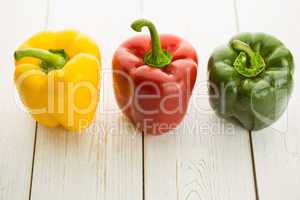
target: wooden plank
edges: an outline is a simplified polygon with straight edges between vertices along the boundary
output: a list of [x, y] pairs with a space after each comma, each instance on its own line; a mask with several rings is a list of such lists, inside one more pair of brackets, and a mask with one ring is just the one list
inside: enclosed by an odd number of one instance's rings
[[234, 2], [230, 0], [222, 1], [215, 0], [207, 1], [201, 0], [195, 1], [167, 0], [163, 1], [157, 0], [144, 0], [143, 16], [153, 20], [156, 24], [159, 31], [165, 33], [173, 33], [182, 36], [191, 42], [198, 52], [199, 61], [198, 78], [190, 104], [190, 110], [184, 121], [178, 129], [170, 134], [158, 137], [147, 136], [145, 140], [145, 200], [159, 199], [255, 199], [255, 194], [252, 170], [251, 156], [248, 133], [242, 129], [222, 120], [218, 119], [209, 106], [207, 97], [206, 70], [209, 56], [217, 46], [225, 44], [236, 32], [234, 8]]
[[75, 28], [82, 31], [95, 39], [100, 45], [102, 51], [103, 65], [103, 76], [100, 105], [98, 110], [97, 119], [89, 129], [83, 135], [69, 134], [61, 129], [48, 129], [39, 125], [38, 132], [34, 171], [32, 195], [32, 200], [47, 199], [63, 200], [64, 199], [87, 199], [91, 200], [96, 199], [107, 199], [142, 200], [142, 135], [136, 133], [131, 124], [120, 114], [115, 102], [112, 89], [111, 70], [111, 61], [114, 50], [131, 34], [129, 29], [130, 23], [138, 13], [139, 3], [137, 0], [128, 2], [124, 1], [111, 0], [103, 2], [95, 0], [78, 1], [68, 0], [64, 1], [56, 0], [50, 1], [49, 24], [49, 29], [58, 30], [68, 28]]
[[298, 131], [300, 127], [300, 123], [296, 120], [300, 118], [299, 108], [300, 106], [300, 72], [298, 68], [300, 54], [299, 37], [300, 33], [299, 20], [299, 16], [300, 2], [292, 0], [282, 1], [284, 0], [256, 0], [249, 2], [245, 0], [238, 0], [237, 5], [239, 16], [239, 22], [241, 31], [264, 32], [274, 35], [282, 40], [286, 45], [293, 52], [295, 60], [295, 83], [294, 92], [287, 111], [281, 119], [272, 126], [261, 131], [253, 132], [253, 143], [258, 185], [258, 190], [260, 199], [266, 199], [279, 200], [283, 199], [296, 200], [300, 199], [300, 193], [299, 189], [300, 181], [300, 145], [299, 147], [300, 136]]
[[18, 98], [13, 81], [14, 65], [13, 53], [18, 46], [35, 32], [43, 28], [45, 23], [46, 4], [46, 0], [38, 0], [26, 1], [10, 0], [2, 3], [0, 7], [0, 14], [1, 34], [0, 41], [1, 45], [0, 52], [1, 56], [0, 63], [0, 71], [1, 75], [0, 82], [0, 88], [2, 93], [0, 97], [1, 101], [0, 107], [1, 113], [1, 123], [2, 125], [0, 133], [0, 200], [12, 199], [28, 199], [30, 191], [30, 184], [33, 152], [35, 132], [35, 123], [25, 111]]

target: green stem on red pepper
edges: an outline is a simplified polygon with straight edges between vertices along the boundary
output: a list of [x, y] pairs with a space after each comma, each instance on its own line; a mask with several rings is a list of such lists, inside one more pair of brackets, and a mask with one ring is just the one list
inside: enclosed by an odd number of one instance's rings
[[44, 71], [48, 73], [50, 71], [55, 69], [59, 69], [63, 68], [69, 58], [63, 49], [54, 49], [46, 50], [34, 48], [25, 48], [27, 49], [23, 49], [17, 50], [14, 54], [15, 60], [18, 61], [25, 57], [31, 57], [40, 59], [42, 61], [41, 66]]
[[153, 23], [145, 19], [141, 19], [134, 21], [131, 26], [133, 30], [138, 31], [136, 32], [141, 32], [141, 31], [143, 27], [147, 27], [149, 29], [151, 37], [152, 50], [149, 52], [144, 56], [144, 60], [145, 64], [158, 68], [163, 68], [167, 66], [172, 60], [172, 56], [166, 51], [161, 48], [160, 38], [158, 33]]
[[[238, 56], [235, 60], [233, 65], [236, 71], [240, 74], [248, 78], [251, 78], [255, 77], [261, 73], [266, 67], [266, 65], [262, 57], [259, 53], [253, 51], [249, 45], [239, 40], [233, 40], [231, 44], [232, 48], [235, 50], [240, 51], [240, 53]], [[249, 56], [251, 62], [248, 62], [247, 61]], [[246, 66], [248, 65], [248, 63], [250, 63], [250, 66]]]

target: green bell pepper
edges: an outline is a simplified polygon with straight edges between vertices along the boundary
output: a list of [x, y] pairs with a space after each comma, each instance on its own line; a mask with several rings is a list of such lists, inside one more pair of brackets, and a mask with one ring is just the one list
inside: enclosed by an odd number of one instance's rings
[[293, 88], [293, 79], [294, 63], [292, 54], [284, 45], [284, 44], [274, 37], [263, 33], [242, 33], [232, 38], [227, 46], [221, 47], [215, 50], [210, 58], [208, 65], [209, 87], [209, 96], [210, 104], [216, 113], [223, 118], [233, 118], [240, 122], [242, 126], [249, 130], [258, 130], [266, 127], [270, 125], [278, 119], [282, 115], [286, 108]]

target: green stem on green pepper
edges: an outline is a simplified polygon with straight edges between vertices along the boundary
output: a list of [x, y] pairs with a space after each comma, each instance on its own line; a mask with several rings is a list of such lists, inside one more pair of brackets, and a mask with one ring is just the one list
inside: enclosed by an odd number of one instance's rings
[[[252, 78], [257, 76], [262, 72], [263, 72], [266, 67], [266, 65], [262, 57], [259, 53], [254, 52], [248, 44], [239, 40], [233, 40], [231, 43], [232, 48], [235, 50], [240, 51], [240, 53], [236, 59], [233, 65], [236, 71], [240, 74], [248, 78]], [[247, 63], [248, 56], [250, 59], [250, 65], [252, 66], [247, 66], [248, 61]]]

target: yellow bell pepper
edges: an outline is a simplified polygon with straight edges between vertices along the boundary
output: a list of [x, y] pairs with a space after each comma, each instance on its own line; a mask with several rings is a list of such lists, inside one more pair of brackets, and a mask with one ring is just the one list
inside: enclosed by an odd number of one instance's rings
[[79, 131], [88, 126], [94, 118], [99, 98], [99, 94], [101, 65], [100, 53], [98, 47], [90, 38], [83, 34], [73, 30], [67, 30], [59, 32], [42, 32], [35, 35], [19, 47], [15, 54], [15, 68], [14, 79], [23, 104], [27, 107], [33, 118], [39, 123], [49, 127], [63, 126], [66, 129], [72, 131]]

